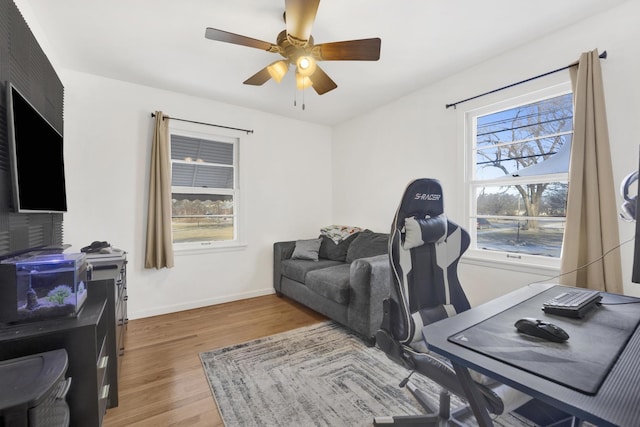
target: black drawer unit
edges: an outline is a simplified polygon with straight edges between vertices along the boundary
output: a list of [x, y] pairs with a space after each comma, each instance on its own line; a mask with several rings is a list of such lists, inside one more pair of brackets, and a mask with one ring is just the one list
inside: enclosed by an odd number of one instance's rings
[[107, 308], [110, 327], [109, 337], [115, 345], [115, 352], [112, 356], [115, 362], [109, 365], [108, 376], [111, 389], [107, 394], [107, 408], [118, 406], [118, 400], [117, 387], [122, 358], [124, 356], [126, 331], [128, 321], [127, 314], [127, 264], [126, 251], [115, 251], [111, 253], [105, 254], [95, 253], [87, 254], [87, 261], [92, 267], [92, 279], [89, 283], [89, 290], [93, 282], [106, 282], [109, 288], [107, 302]]

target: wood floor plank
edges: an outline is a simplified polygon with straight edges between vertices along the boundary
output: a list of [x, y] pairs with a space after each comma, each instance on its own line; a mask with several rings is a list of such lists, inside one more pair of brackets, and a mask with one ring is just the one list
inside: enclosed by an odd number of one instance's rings
[[130, 321], [126, 334], [126, 347], [119, 378], [119, 407], [108, 409], [103, 422], [104, 427], [123, 427], [128, 426], [143, 427], [174, 426], [217, 427], [223, 425], [199, 359], [199, 353], [248, 341], [324, 321], [325, 317], [286, 298], [270, 295], [175, 313]]

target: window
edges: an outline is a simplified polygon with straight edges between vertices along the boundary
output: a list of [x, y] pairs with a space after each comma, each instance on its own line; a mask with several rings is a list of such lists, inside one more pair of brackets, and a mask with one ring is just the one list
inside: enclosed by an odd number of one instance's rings
[[174, 249], [187, 249], [223, 246], [232, 246], [238, 243], [238, 203], [239, 197], [238, 174], [238, 139], [215, 135], [193, 133], [172, 128], [171, 133], [172, 224], [172, 232]]
[[573, 132], [573, 111], [572, 94], [564, 85], [547, 91], [530, 95], [489, 107], [467, 112], [466, 116], [467, 160], [468, 228], [472, 237], [471, 255], [478, 255], [485, 258], [553, 265], [557, 265], [561, 254], [565, 224], [570, 150]]

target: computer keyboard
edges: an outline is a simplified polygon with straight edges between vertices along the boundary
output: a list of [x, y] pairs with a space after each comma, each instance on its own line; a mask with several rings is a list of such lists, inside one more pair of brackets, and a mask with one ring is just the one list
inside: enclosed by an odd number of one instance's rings
[[571, 290], [562, 293], [543, 303], [543, 309], [545, 313], [569, 317], [580, 318], [596, 306], [598, 302], [602, 299], [600, 292], [592, 290]]

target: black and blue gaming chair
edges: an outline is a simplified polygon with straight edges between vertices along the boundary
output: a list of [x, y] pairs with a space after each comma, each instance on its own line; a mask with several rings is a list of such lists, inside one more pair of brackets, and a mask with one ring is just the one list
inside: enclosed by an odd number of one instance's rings
[[[389, 297], [384, 303], [383, 323], [376, 335], [377, 344], [389, 357], [412, 371], [425, 375], [442, 387], [438, 409], [429, 404], [428, 398], [406, 378], [400, 385], [406, 386], [429, 414], [413, 416], [384, 416], [374, 418], [374, 425], [435, 425], [439, 422], [461, 416], [469, 411], [466, 406], [450, 413], [450, 392], [464, 399], [465, 394], [452, 366], [447, 359], [429, 351], [421, 330], [423, 326], [454, 315], [471, 308], [457, 276], [458, 261], [470, 244], [469, 233], [444, 215], [441, 183], [433, 179], [419, 179], [410, 183], [406, 189], [394, 219], [389, 239], [389, 256], [392, 269], [392, 278]], [[528, 401], [529, 397], [509, 387], [476, 373], [471, 373], [486, 401], [489, 411], [498, 415], [516, 408]]]

